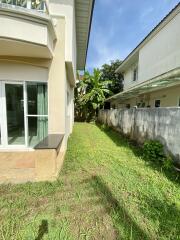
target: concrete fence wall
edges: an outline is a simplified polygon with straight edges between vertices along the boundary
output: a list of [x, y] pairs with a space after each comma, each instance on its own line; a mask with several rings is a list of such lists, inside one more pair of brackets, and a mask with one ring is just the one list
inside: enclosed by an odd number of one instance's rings
[[138, 142], [143, 143], [146, 139], [158, 140], [164, 145], [166, 150], [172, 153], [174, 157], [178, 160], [180, 160], [180, 108], [159, 108], [149, 109], [151, 108], [143, 109], [137, 109], [126, 109], [122, 110], [118, 109], [108, 110], [100, 110], [98, 117], [99, 122], [103, 123], [107, 125], [116, 129], [125, 135]]

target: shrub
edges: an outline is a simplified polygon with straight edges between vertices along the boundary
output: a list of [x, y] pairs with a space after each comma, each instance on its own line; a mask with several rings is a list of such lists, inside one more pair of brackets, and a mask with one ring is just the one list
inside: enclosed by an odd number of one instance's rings
[[159, 141], [155, 140], [149, 140], [144, 143], [143, 150], [143, 156], [146, 160], [162, 162], [163, 161], [166, 159], [164, 152], [164, 148], [162, 144]]
[[165, 159], [163, 163], [163, 168], [167, 170], [172, 169], [173, 165], [173, 160], [171, 156], [169, 154]]

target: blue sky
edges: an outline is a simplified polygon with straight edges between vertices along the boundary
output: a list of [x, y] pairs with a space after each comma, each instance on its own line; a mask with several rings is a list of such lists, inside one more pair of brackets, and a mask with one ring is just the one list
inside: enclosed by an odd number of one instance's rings
[[101, 67], [102, 64], [111, 62], [109, 60], [119, 59], [123, 60], [138, 44], [168, 13], [180, 0], [96, 0], [93, 17], [91, 33], [88, 52], [87, 59], [87, 63], [86, 67], [90, 72], [95, 67]]

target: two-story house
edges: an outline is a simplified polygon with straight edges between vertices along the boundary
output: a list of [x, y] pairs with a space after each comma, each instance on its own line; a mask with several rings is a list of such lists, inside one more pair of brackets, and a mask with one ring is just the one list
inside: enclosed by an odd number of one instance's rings
[[135, 106], [140, 107], [180, 107], [180, 2], [146, 37], [125, 59], [116, 71], [123, 74], [124, 78], [124, 91], [109, 98], [107, 101], [111, 103], [111, 107], [118, 108], [130, 108]]
[[94, 0], [5, 0], [0, 0], [0, 182], [10, 181], [15, 182], [47, 180], [51, 180], [55, 179], [62, 164], [66, 149], [68, 136], [72, 131], [74, 116], [74, 110], [73, 97], [77, 70], [82, 70], [85, 68], [88, 45], [94, 2]]

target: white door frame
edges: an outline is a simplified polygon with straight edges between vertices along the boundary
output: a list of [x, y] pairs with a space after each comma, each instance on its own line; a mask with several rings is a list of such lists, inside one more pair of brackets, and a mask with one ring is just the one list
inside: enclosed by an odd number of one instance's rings
[[2, 147], [3, 143], [2, 136], [3, 138], [3, 125], [2, 127], [3, 120], [2, 122], [3, 115], [3, 111], [2, 96], [2, 81], [0, 81], [0, 147]]
[[7, 126], [5, 114], [6, 114], [6, 108], [5, 110], [6, 105], [4, 104], [6, 104], [5, 93], [5, 86], [3, 81], [1, 81], [0, 84], [0, 89], [1, 87], [0, 94], [1, 102], [0, 100], [1, 107], [0, 105], [1, 109], [1, 114], [0, 118], [1, 124], [1, 143], [0, 148], [5, 148], [3, 147], [7, 146]]

